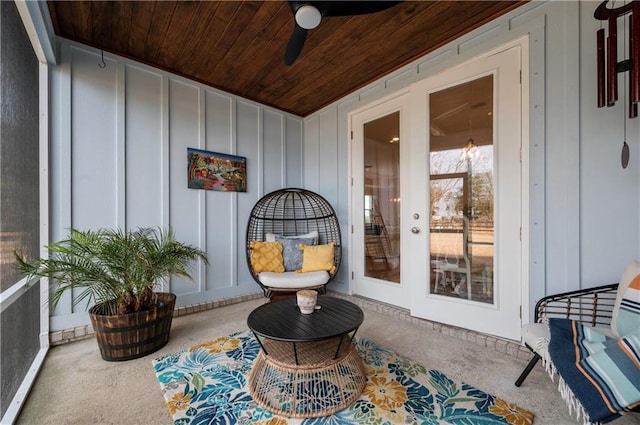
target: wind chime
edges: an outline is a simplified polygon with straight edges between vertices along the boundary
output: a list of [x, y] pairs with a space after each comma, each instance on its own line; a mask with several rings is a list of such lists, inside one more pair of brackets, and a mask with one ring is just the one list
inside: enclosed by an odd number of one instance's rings
[[[612, 107], [618, 99], [618, 87], [617, 74], [623, 72], [630, 71], [628, 101], [629, 118], [634, 118], [638, 116], [638, 104], [640, 100], [640, 24], [634, 25], [633, 15], [640, 16], [640, 1], [635, 0], [623, 6], [610, 9], [606, 6], [609, 0], [605, 0], [595, 9], [594, 18], [601, 21], [607, 21], [608, 31], [606, 38], [606, 59], [605, 55], [605, 28], [597, 30], [597, 81], [598, 107]], [[628, 14], [629, 29], [628, 34], [629, 58], [618, 62], [617, 33], [618, 19]], [[621, 157], [622, 168], [626, 168], [629, 160], [629, 146], [624, 140]], [[625, 138], [626, 136], [626, 118], [625, 120]]]

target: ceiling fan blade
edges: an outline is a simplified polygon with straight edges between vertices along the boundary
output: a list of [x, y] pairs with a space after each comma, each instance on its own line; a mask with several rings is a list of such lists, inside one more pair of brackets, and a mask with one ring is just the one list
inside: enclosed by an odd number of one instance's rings
[[396, 5], [402, 2], [402, 0], [398, 1], [306, 1], [287, 1], [294, 15], [299, 8], [305, 5], [311, 5], [318, 9], [323, 16], [349, 16], [373, 13], [387, 9]]
[[374, 13], [390, 8], [402, 2], [403, 1], [328, 1], [324, 2], [316, 2], [324, 4], [318, 5], [318, 9], [322, 11], [324, 16], [347, 16], [360, 15]]
[[285, 63], [288, 67], [293, 64], [300, 54], [303, 48], [306, 39], [308, 28], [313, 28], [317, 25], [317, 21], [313, 22], [308, 26], [298, 20], [297, 12], [304, 6], [312, 6], [311, 11], [316, 10], [311, 16], [316, 18], [319, 11], [320, 17], [331, 16], [347, 16], [367, 14], [385, 10], [403, 1], [287, 1], [294, 16], [295, 24], [295, 29], [287, 45], [285, 55]]
[[307, 34], [307, 30], [303, 28], [296, 24], [294, 31], [287, 45], [285, 55], [285, 63], [288, 67], [293, 64], [300, 54], [303, 48], [306, 38]]
[[294, 15], [298, 8], [305, 4], [309, 4], [311, 2], [301, 1], [293, 1], [289, 0], [288, 3], [290, 7], [292, 12]]

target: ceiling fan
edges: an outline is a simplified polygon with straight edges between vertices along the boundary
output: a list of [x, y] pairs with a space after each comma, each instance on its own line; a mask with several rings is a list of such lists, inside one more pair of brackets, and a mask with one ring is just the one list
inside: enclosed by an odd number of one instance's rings
[[378, 12], [389, 8], [401, 2], [402, 1], [288, 1], [290, 7], [294, 15], [295, 21], [295, 27], [292, 35], [287, 45], [285, 56], [285, 64], [288, 66], [293, 64], [301, 52], [305, 42], [308, 30], [312, 29], [318, 26], [323, 17], [342, 16], [350, 16], [368, 14]]

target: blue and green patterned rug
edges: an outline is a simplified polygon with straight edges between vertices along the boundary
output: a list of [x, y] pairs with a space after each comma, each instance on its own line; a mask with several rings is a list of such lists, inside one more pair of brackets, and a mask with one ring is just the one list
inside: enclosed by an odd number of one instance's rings
[[528, 425], [533, 423], [533, 413], [464, 383], [455, 382], [436, 370], [429, 369], [363, 338], [357, 339], [357, 348], [367, 371], [367, 384], [361, 396], [349, 407], [330, 416], [310, 419], [290, 419], [270, 413], [258, 405], [247, 391], [246, 380], [254, 360], [261, 348], [251, 332], [243, 331], [192, 347], [177, 354], [166, 356], [153, 360], [153, 366], [171, 416], [175, 425], [253, 424], [282, 425], [291, 423], [340, 425], [347, 424], [426, 424], [430, 425], [443, 424], [505, 424]]

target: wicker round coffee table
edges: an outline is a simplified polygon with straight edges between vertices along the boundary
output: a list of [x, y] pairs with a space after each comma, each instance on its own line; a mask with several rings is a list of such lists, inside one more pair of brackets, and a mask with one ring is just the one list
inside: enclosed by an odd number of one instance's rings
[[362, 310], [354, 304], [342, 299], [323, 296], [318, 298], [319, 309], [308, 315], [301, 314], [297, 307], [295, 297], [264, 304], [250, 313], [247, 322], [262, 347], [254, 363], [248, 379], [249, 392], [257, 403], [266, 409], [286, 417], [301, 418], [327, 416], [348, 406], [360, 396], [366, 383], [366, 376], [363, 364], [352, 342], [354, 336], [364, 317]]

